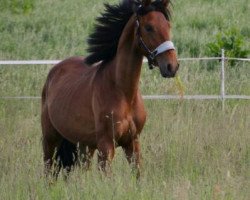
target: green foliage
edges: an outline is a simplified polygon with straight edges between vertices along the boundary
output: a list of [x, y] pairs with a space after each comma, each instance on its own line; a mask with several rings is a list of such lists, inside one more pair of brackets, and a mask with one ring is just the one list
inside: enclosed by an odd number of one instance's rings
[[[207, 54], [212, 56], [221, 57], [221, 49], [225, 49], [225, 55], [226, 57], [237, 58], [246, 58], [248, 55], [249, 51], [244, 48], [244, 38], [241, 34], [236, 28], [233, 28], [229, 30], [224, 32], [220, 32], [215, 36], [215, 40], [214, 41], [207, 44]], [[230, 66], [235, 66], [236, 62], [234, 60], [230, 60], [229, 62]]]
[[19, 14], [25, 14], [29, 13], [34, 9], [35, 1], [36, 0], [1, 0], [0, 5], [0, 11], [7, 10], [11, 11], [12, 13]]

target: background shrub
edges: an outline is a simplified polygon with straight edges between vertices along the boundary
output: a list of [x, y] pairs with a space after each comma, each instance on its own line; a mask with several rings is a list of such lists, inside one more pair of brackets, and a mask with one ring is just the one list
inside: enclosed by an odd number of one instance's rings
[[0, 3], [0, 11], [7, 10], [11, 11], [12, 13], [19, 14], [26, 14], [33, 10], [34, 9], [35, 1], [36, 0], [1, 0]]
[[[231, 28], [231, 29], [224, 32], [220, 32], [216, 34], [215, 39], [214, 41], [207, 44], [207, 54], [211, 56], [219, 57], [223, 56], [221, 54], [221, 49], [225, 49], [225, 55], [226, 57], [237, 58], [245, 58], [249, 55], [249, 50], [245, 49], [244, 46], [244, 38], [239, 31], [235, 28]], [[236, 66], [236, 62], [234, 60], [230, 60], [229, 63], [232, 67]]]

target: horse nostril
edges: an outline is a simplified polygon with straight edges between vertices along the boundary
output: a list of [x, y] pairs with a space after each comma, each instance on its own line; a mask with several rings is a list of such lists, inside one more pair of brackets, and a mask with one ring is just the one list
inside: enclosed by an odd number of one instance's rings
[[171, 72], [172, 71], [171, 64], [168, 64], [167, 67], [168, 72]]

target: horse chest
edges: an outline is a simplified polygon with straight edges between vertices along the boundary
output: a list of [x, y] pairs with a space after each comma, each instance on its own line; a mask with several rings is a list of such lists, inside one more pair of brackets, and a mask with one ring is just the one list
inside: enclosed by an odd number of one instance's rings
[[120, 138], [126, 135], [128, 136], [132, 136], [136, 134], [137, 130], [137, 129], [136, 125], [134, 121], [131, 117], [127, 117], [122, 119], [121, 119], [116, 122], [113, 126], [114, 130], [117, 135], [118, 138]]
[[118, 143], [123, 144], [131, 140], [131, 139], [136, 137], [136, 135], [140, 134], [141, 131], [144, 125], [146, 118], [146, 114], [143, 106], [139, 106], [136, 104], [129, 108], [128, 106], [124, 106], [124, 103], [122, 106], [115, 110], [117, 111], [111, 118], [113, 122], [112, 125], [112, 133], [115, 133], [115, 137], [118, 142]]
[[140, 127], [134, 115], [128, 114], [129, 115], [125, 115], [118, 117], [117, 116], [113, 118], [113, 122], [109, 124], [111, 124], [111, 131], [112, 137], [114, 137], [119, 147], [127, 144], [128, 143], [134, 138], [136, 137], [136, 135], [140, 133]]

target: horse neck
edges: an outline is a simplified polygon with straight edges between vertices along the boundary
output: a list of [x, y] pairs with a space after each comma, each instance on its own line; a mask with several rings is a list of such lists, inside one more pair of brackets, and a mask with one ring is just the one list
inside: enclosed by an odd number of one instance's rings
[[143, 57], [138, 48], [137, 39], [135, 36], [135, 21], [134, 16], [132, 16], [125, 27], [119, 41], [117, 52], [115, 60], [116, 60], [115, 73], [115, 81], [116, 85], [125, 95], [127, 99], [133, 101], [133, 99], [137, 93], [138, 92], [139, 80], [140, 76]]

